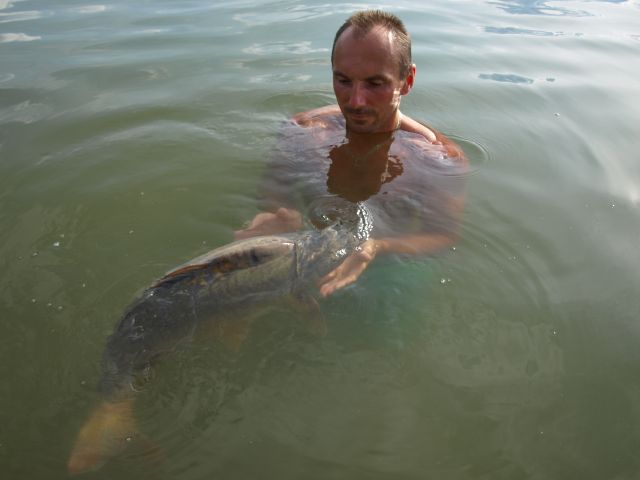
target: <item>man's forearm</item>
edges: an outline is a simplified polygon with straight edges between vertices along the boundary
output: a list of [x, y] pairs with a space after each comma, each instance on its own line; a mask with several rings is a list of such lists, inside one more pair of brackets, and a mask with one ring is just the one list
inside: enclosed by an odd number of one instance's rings
[[319, 283], [320, 294], [325, 297], [342, 288], [355, 282], [362, 273], [379, 254], [390, 253], [421, 254], [431, 254], [450, 246], [455, 242], [456, 236], [452, 235], [430, 234], [422, 234], [420, 235], [410, 235], [399, 237], [390, 237], [367, 240], [362, 244], [335, 269], [322, 278]]
[[432, 254], [449, 247], [453, 245], [457, 239], [457, 235], [433, 234], [416, 234], [414, 235], [408, 235], [397, 237], [386, 237], [372, 240], [374, 247], [375, 255], [387, 253], [414, 254]]
[[235, 239], [240, 239], [263, 235], [270, 235], [282, 233], [292, 232], [300, 229], [303, 223], [301, 214], [296, 210], [282, 207], [274, 212], [266, 212], [260, 213], [254, 217], [248, 228], [241, 230], [235, 231]]

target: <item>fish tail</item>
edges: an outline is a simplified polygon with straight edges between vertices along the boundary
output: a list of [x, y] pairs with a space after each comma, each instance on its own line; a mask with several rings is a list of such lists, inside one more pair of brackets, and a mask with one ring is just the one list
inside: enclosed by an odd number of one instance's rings
[[136, 433], [133, 411], [133, 398], [113, 402], [106, 401], [95, 408], [79, 432], [67, 464], [68, 471], [72, 474], [82, 473], [97, 469], [109, 459], [121, 452]]

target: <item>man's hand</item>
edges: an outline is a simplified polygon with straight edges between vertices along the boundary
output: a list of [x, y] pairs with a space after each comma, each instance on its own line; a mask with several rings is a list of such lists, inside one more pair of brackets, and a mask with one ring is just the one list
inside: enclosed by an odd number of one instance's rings
[[250, 224], [248, 228], [242, 230], [234, 231], [235, 240], [243, 239], [256, 236], [267, 235], [296, 231], [302, 226], [302, 215], [296, 210], [284, 208], [279, 208], [275, 213], [267, 212], [256, 215]]
[[442, 234], [427, 234], [407, 235], [399, 237], [390, 237], [370, 239], [361, 244], [356, 251], [346, 258], [338, 267], [321, 279], [318, 283], [321, 296], [325, 297], [342, 288], [356, 281], [362, 273], [376, 257], [380, 253], [394, 253], [416, 255], [429, 255], [445, 249], [453, 245], [458, 236], [453, 233], [448, 235]]
[[355, 282], [376, 256], [377, 250], [376, 240], [370, 239], [361, 244], [356, 251], [349, 256], [335, 269], [325, 276], [319, 281], [320, 293], [322, 297], [326, 297], [335, 291]]

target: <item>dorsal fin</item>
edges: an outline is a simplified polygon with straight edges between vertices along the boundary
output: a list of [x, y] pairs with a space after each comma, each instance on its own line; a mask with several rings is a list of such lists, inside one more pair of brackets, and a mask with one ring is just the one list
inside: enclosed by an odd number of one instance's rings
[[[240, 270], [252, 266], [251, 262], [233, 260], [241, 260], [234, 255], [229, 257], [216, 258], [207, 263], [187, 264], [177, 268], [167, 273], [156, 282], [152, 287], [156, 287], [164, 284], [177, 282], [184, 278], [193, 276], [195, 273], [207, 271], [214, 275], [218, 275], [225, 274], [234, 270]], [[239, 254], [237, 257], [241, 257]]]
[[[266, 263], [291, 249], [294, 244], [278, 239], [268, 239], [272, 241], [258, 241], [247, 240], [239, 242], [214, 250], [191, 261], [167, 273], [151, 286], [152, 288], [176, 282], [200, 272], [208, 272], [215, 276], [246, 269]], [[241, 242], [245, 248], [237, 248]]]
[[152, 286], [152, 289], [162, 284], [176, 281], [182, 278], [195, 271], [202, 270], [206, 268], [208, 264], [199, 264], [197, 265], [187, 265], [176, 269], [167, 273], [162, 277], [155, 282]]

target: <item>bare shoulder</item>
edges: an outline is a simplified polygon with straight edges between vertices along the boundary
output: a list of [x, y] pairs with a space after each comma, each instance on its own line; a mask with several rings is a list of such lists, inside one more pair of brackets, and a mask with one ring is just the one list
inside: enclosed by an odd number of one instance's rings
[[445, 149], [450, 160], [454, 160], [461, 166], [467, 166], [467, 159], [461, 147], [436, 129], [419, 122], [407, 116], [403, 116], [400, 128], [405, 131], [417, 134], [423, 137], [429, 143], [435, 145], [441, 145]]
[[409, 132], [421, 135], [428, 141], [432, 143], [437, 141], [437, 136], [434, 130], [419, 122], [403, 114], [402, 119], [400, 126], [400, 129]]
[[292, 117], [293, 122], [303, 127], [329, 127], [341, 113], [339, 107], [336, 105], [331, 105], [322, 107], [298, 113]]

